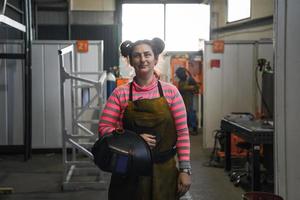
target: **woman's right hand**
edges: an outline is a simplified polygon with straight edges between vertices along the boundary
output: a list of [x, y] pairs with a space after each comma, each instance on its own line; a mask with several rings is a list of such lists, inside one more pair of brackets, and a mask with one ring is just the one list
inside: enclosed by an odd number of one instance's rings
[[139, 135], [146, 141], [146, 142], [150, 147], [150, 149], [153, 149], [156, 145], [156, 136], [150, 134], [144, 133]]

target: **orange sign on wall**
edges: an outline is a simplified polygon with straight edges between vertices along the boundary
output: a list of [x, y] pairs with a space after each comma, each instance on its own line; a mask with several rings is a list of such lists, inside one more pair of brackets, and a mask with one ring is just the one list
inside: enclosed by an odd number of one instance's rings
[[224, 53], [224, 40], [214, 40], [213, 43], [213, 53]]
[[87, 40], [77, 40], [76, 44], [77, 50], [77, 52], [81, 53], [85, 53], [88, 52], [88, 47], [89, 45]]

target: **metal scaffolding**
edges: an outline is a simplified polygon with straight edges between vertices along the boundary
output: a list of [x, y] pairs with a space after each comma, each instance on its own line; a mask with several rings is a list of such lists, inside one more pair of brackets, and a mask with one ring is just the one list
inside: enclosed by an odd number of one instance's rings
[[[31, 70], [31, 43], [32, 39], [31, 18], [31, 0], [19, 0], [20, 8], [14, 5], [7, 0], [3, 0], [1, 4], [0, 13], [0, 25], [4, 24], [23, 33], [22, 36], [23, 42], [22, 49], [22, 53], [11, 53], [7, 52], [3, 53], [0, 53], [0, 59], [19, 59], [24, 61], [24, 69], [22, 73], [22, 77], [24, 85], [23, 90], [24, 91], [23, 96], [23, 116], [24, 124], [23, 137], [24, 145], [5, 145], [1, 146], [0, 150], [4, 152], [18, 152], [18, 147], [21, 147], [21, 150], [24, 154], [24, 159], [25, 161], [31, 158], [31, 153], [32, 147], [31, 143], [32, 137], [31, 133], [32, 129], [32, 125], [31, 116], [32, 113], [31, 108]], [[8, 8], [15, 15], [19, 16], [20, 19], [14, 19], [6, 15]]]
[[[86, 72], [80, 71], [80, 67], [75, 63], [75, 59], [74, 45], [71, 45], [59, 50], [60, 71], [61, 117], [61, 122], [63, 141], [63, 158], [64, 170], [62, 188], [64, 190], [73, 190], [85, 188], [104, 189], [106, 184], [103, 180], [102, 173], [93, 162], [93, 156], [90, 149], [98, 137], [98, 133], [97, 126], [100, 114], [102, 113], [103, 107], [106, 101], [106, 71], [102, 71]], [[94, 77], [94, 79], [88, 78], [86, 77]], [[71, 71], [68, 74], [67, 70]]]

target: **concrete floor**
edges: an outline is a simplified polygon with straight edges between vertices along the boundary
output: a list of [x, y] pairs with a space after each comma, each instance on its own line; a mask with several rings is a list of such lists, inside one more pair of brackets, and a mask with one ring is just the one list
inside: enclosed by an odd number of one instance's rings
[[[0, 194], [0, 200], [41, 200], [45, 199], [58, 200], [81, 200], [85, 199], [90, 200], [107, 200], [107, 187], [109, 180], [108, 174], [104, 174], [104, 185], [103, 189], [84, 189], [72, 191], [61, 191], [62, 185], [63, 170], [61, 154], [55, 153], [51, 153], [47, 154], [33, 154], [31, 160], [24, 162], [22, 155], [6, 156], [8, 155], [0, 155], [0, 187], [11, 187], [15, 190], [10, 194]], [[203, 149], [202, 146], [202, 135], [199, 134], [195, 136], [191, 136], [191, 148], [192, 152], [191, 156], [193, 171], [192, 179], [193, 183], [190, 192], [194, 200], [241, 200], [241, 195], [245, 192], [240, 187], [236, 187], [230, 182], [228, 177], [222, 168], [207, 167], [203, 165], [208, 162], [210, 152]]]

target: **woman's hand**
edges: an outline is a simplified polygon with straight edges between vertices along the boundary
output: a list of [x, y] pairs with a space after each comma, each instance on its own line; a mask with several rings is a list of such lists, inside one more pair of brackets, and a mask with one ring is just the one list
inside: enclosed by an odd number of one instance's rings
[[190, 188], [191, 184], [191, 176], [188, 174], [184, 172], [180, 172], [178, 178], [178, 189], [177, 191], [179, 196], [183, 196]]
[[146, 141], [146, 142], [150, 147], [150, 149], [153, 149], [156, 145], [156, 136], [150, 134], [144, 133], [139, 135]]

